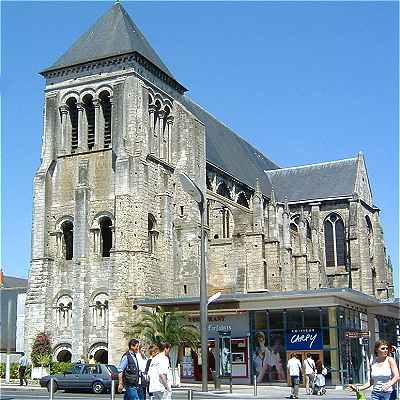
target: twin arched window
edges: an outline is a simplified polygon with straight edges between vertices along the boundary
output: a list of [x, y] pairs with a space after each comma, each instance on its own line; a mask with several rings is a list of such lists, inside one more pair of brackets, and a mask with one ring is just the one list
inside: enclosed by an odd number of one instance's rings
[[63, 151], [68, 151], [68, 148], [72, 154], [79, 151], [97, 150], [103, 148], [109, 148], [111, 145], [111, 97], [109, 91], [103, 90], [97, 98], [90, 94], [84, 95], [80, 103], [75, 97], [69, 97], [60, 109], [62, 122], [61, 146]]
[[92, 308], [92, 316], [93, 326], [97, 328], [106, 328], [108, 325], [108, 295], [105, 293], [100, 293], [93, 298], [93, 303], [90, 307]]
[[326, 266], [329, 267], [341, 266], [345, 266], [346, 262], [346, 248], [345, 235], [344, 224], [342, 220], [338, 215], [333, 213], [329, 215], [326, 219], [324, 223], [325, 243], [325, 250]]
[[170, 162], [171, 160], [171, 144], [172, 126], [174, 119], [171, 113], [171, 107], [167, 104], [163, 104], [159, 99], [155, 100], [150, 94], [148, 97], [148, 105], [150, 124], [149, 136], [148, 139], [149, 153], [165, 161]]
[[55, 308], [56, 310], [56, 318], [57, 326], [60, 328], [66, 329], [70, 328], [70, 326], [72, 322], [72, 298], [68, 295], [63, 295], [57, 300], [57, 304]]

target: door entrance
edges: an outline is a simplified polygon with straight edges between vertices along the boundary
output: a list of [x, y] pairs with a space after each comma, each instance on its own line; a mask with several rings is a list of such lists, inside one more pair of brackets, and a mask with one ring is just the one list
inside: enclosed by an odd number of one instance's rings
[[[318, 359], [322, 361], [323, 364], [323, 351], [313, 350], [304, 351], [296, 350], [298, 351], [294, 350], [292, 351], [288, 351], [287, 354], [287, 360], [289, 360], [293, 354], [296, 354], [296, 357], [300, 360], [302, 367], [302, 380], [300, 384], [301, 387], [305, 387], [306, 380], [305, 377], [304, 373], [305, 369], [304, 366], [304, 362], [306, 359], [308, 354], [310, 354], [315, 363], [316, 363]], [[288, 373], [288, 384], [290, 387], [291, 383], [290, 376]]]

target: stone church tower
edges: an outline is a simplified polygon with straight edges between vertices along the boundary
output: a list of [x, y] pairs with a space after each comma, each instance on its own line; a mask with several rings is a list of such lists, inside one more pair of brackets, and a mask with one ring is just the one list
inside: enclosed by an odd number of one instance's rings
[[185, 95], [186, 89], [176, 79], [160, 59], [121, 5], [117, 3], [54, 64], [41, 73], [46, 78], [44, 125], [41, 164], [34, 178], [34, 199], [32, 233], [32, 257], [26, 305], [25, 349], [29, 353], [35, 334], [44, 330], [52, 334], [55, 356], [59, 360], [76, 360], [82, 355], [93, 354], [98, 361], [116, 362], [125, 348], [124, 330], [134, 299], [142, 297], [198, 296], [199, 280], [199, 215], [197, 206], [179, 185], [178, 172], [186, 172], [202, 189], [207, 201], [209, 291], [239, 292], [309, 290], [326, 287], [350, 287], [380, 298], [391, 295], [392, 276], [387, 264], [378, 210], [373, 203], [363, 154], [346, 160], [292, 168], [280, 168]]

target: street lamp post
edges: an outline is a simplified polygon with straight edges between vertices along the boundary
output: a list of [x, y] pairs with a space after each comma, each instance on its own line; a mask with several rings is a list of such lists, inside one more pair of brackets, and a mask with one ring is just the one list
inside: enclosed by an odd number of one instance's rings
[[198, 204], [200, 214], [201, 230], [201, 241], [200, 256], [201, 260], [200, 271], [200, 323], [201, 345], [202, 375], [202, 391], [207, 393], [208, 389], [208, 320], [208, 302], [207, 279], [207, 275], [205, 259], [205, 241], [204, 218], [204, 213], [205, 209], [204, 204], [204, 195], [198, 186], [185, 173], [180, 173], [179, 177], [184, 191], [190, 195]]

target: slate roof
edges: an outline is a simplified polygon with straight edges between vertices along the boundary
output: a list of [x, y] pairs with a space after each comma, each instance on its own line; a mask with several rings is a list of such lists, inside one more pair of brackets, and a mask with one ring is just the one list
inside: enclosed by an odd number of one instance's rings
[[355, 184], [357, 169], [357, 157], [348, 159], [305, 166], [279, 169], [266, 172], [273, 188], [278, 201], [283, 202], [287, 196], [289, 202], [312, 200], [336, 197], [351, 196], [355, 190]]
[[183, 104], [206, 126], [206, 154], [207, 162], [215, 166], [252, 188], [255, 188], [256, 180], [258, 177], [262, 191], [266, 196], [270, 196], [271, 186], [265, 171], [267, 170], [279, 168], [278, 166], [266, 157], [259, 151], [218, 120], [187, 96], [183, 96]]
[[10, 276], [4, 276], [4, 283], [3, 288], [27, 288], [28, 286], [28, 280], [23, 278], [19, 278]]
[[174, 79], [173, 75], [164, 64], [125, 10], [120, 3], [115, 3], [107, 13], [98, 19], [96, 23], [73, 44], [71, 48], [52, 65], [43, 72], [48, 71], [114, 56], [122, 54], [137, 52], [144, 57], [170, 77]]

